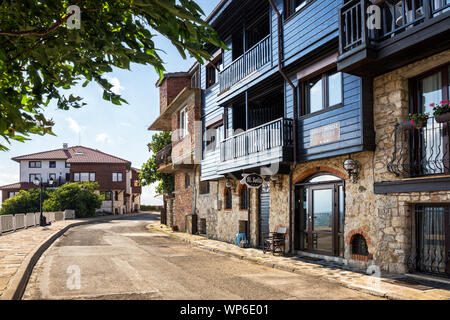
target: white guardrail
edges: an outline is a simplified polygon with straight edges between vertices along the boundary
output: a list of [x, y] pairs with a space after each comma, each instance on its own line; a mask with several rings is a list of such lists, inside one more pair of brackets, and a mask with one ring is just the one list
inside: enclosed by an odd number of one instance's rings
[[[28, 228], [33, 227], [39, 226], [40, 218], [40, 213], [25, 213], [27, 214], [4, 215], [0, 215], [0, 235], [7, 232], [13, 232]], [[44, 212], [43, 214], [46, 218], [46, 222], [52, 222], [66, 220], [75, 218], [75, 210], [66, 210], [59, 212]]]

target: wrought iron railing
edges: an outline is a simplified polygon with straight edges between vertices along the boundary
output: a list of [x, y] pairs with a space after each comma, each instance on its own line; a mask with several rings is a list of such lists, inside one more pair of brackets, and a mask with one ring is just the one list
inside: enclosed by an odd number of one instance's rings
[[394, 149], [391, 161], [387, 165], [388, 171], [398, 176], [407, 177], [412, 177], [450, 173], [450, 151], [449, 142], [450, 138], [449, 129], [450, 124], [442, 124], [435, 122], [434, 118], [429, 118], [427, 124], [424, 128], [418, 129], [409, 128], [400, 123], [396, 124], [394, 132]]
[[344, 54], [362, 46], [371, 46], [373, 43], [385, 40], [415, 25], [419, 24], [440, 14], [450, 10], [450, 2], [446, 0], [387, 0], [378, 5], [380, 16], [380, 28], [378, 28], [375, 20], [369, 18], [376, 12], [367, 13], [369, 6], [373, 5], [371, 1], [367, 0], [351, 0], [344, 3], [340, 10], [340, 55]]
[[156, 166], [161, 167], [159, 166], [170, 164], [172, 161], [172, 145], [170, 144], [158, 152], [155, 158], [155, 162]]
[[271, 57], [270, 44], [270, 35], [268, 35], [238, 58], [236, 59], [219, 74], [220, 90], [222, 92], [230, 88], [235, 84], [254, 71], [260, 68], [269, 62]]
[[222, 162], [228, 161], [236, 159], [261, 152], [270, 150], [277, 147], [289, 147], [293, 145], [293, 120], [291, 119], [280, 118], [276, 120], [254, 128], [233, 136], [222, 141], [220, 145], [220, 154]]
[[450, 215], [450, 206], [446, 205], [415, 205], [412, 209], [413, 214], [411, 236], [412, 234], [411, 249], [406, 259], [409, 272], [417, 272], [428, 273], [443, 276], [450, 276], [450, 257], [446, 247], [446, 241], [448, 241], [448, 227], [446, 223], [446, 216]]

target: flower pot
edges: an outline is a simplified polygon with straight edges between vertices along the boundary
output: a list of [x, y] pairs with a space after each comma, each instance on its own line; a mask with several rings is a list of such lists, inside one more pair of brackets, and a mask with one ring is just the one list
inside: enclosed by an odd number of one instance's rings
[[450, 112], [447, 113], [439, 115], [436, 115], [435, 118], [436, 122], [439, 123], [445, 123], [450, 122]]
[[411, 120], [405, 120], [407, 121], [403, 121], [400, 123], [404, 131], [405, 130], [412, 130], [416, 129], [420, 130], [421, 129], [427, 125], [427, 121], [417, 121], [413, 123], [411, 123]]

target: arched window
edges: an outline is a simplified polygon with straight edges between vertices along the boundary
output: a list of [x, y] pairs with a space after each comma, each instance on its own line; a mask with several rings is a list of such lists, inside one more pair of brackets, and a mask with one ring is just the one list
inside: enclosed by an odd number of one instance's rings
[[225, 211], [226, 210], [231, 210], [232, 208], [232, 192], [230, 188], [226, 188], [224, 194]]
[[241, 189], [240, 190], [239, 197], [240, 195], [240, 209], [243, 210], [248, 210], [248, 189], [246, 185], [243, 185]]

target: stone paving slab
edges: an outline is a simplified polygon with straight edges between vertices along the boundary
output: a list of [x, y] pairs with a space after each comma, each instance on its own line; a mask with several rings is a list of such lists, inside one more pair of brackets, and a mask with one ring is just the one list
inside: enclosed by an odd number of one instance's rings
[[125, 218], [137, 215], [135, 214], [129, 214], [117, 216], [106, 216], [91, 218], [68, 220], [53, 222], [50, 226], [42, 227], [33, 227], [15, 232], [4, 234], [0, 236], [0, 300], [11, 299], [12, 294], [16, 289], [30, 263], [31, 259], [41, 246], [57, 234], [67, 228], [82, 223], [89, 223], [106, 220]]
[[295, 256], [280, 256], [269, 253], [265, 254], [260, 250], [252, 248], [240, 248], [232, 244], [206, 238], [206, 237], [179, 232], [175, 232], [166, 226], [159, 223], [153, 223], [146, 226], [149, 230], [167, 233], [184, 241], [200, 248], [227, 255], [252, 262], [261, 264], [266, 266], [304, 275], [319, 276], [338, 283], [342, 286], [384, 298], [399, 300], [450, 300], [450, 290], [438, 289], [420, 290], [409, 287], [388, 283], [383, 280], [398, 277], [391, 275], [383, 275], [379, 277], [370, 276], [360, 272], [353, 271], [348, 268], [331, 263], [328, 265], [324, 265], [317, 263], [303, 260], [299, 257]]

